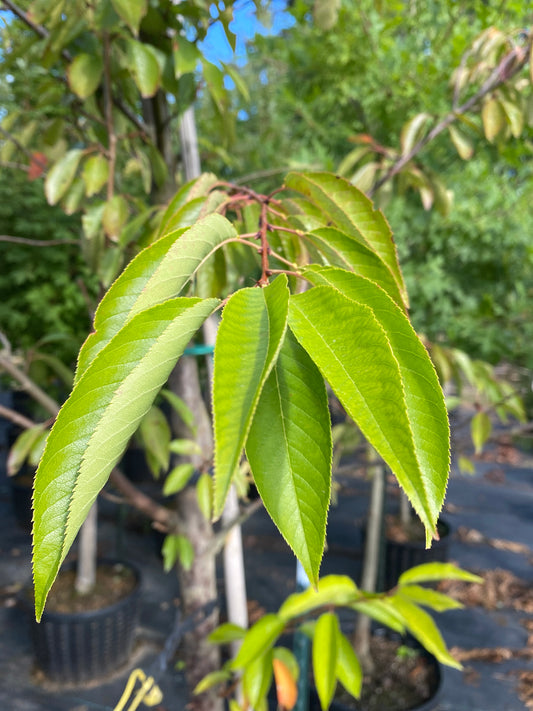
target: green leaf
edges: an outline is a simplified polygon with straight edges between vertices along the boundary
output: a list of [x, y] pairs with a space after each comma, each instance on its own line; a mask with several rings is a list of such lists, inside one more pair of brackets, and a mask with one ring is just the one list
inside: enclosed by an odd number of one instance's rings
[[483, 127], [485, 135], [488, 141], [492, 143], [500, 132], [502, 131], [506, 124], [506, 114], [499, 100], [491, 97], [483, 103], [481, 114]]
[[49, 171], [45, 181], [45, 193], [47, 201], [51, 205], [55, 205], [64, 195], [74, 179], [78, 168], [79, 163], [84, 153], [82, 149], [74, 149], [69, 151], [57, 161]]
[[276, 640], [283, 630], [285, 623], [275, 614], [271, 613], [265, 615], [247, 632], [240, 649], [237, 655], [230, 664], [230, 668], [234, 670], [242, 669], [253, 660], [263, 654], [272, 647]]
[[351, 606], [360, 595], [357, 587], [353, 580], [347, 576], [328, 575], [318, 581], [317, 589], [309, 588], [303, 592], [290, 595], [283, 603], [278, 612], [279, 617], [286, 622], [326, 605], [345, 606]]
[[336, 25], [341, 4], [340, 0], [314, 0], [313, 11], [313, 19], [318, 29], [322, 31], [329, 31]]
[[245, 668], [242, 678], [242, 682], [244, 694], [252, 709], [256, 709], [263, 698], [265, 698], [272, 682], [273, 671], [272, 668], [272, 650], [268, 650], [266, 653], [253, 659]]
[[206, 472], [205, 472], [200, 475], [197, 483], [196, 490], [199, 509], [208, 521], [211, 517], [212, 510], [213, 492], [212, 477]]
[[117, 241], [121, 231], [128, 219], [129, 213], [128, 203], [122, 195], [116, 195], [106, 202], [102, 216], [102, 222], [105, 233], [111, 241]]
[[82, 177], [85, 184], [86, 194], [88, 198], [98, 193], [107, 182], [109, 174], [109, 165], [107, 159], [101, 155], [96, 155], [88, 158], [83, 167]]
[[430, 588], [426, 588], [422, 586], [414, 585], [403, 585], [401, 588], [402, 595], [415, 603], [432, 609], [438, 612], [454, 609], [459, 609], [463, 607], [461, 603], [446, 595]]
[[459, 155], [464, 160], [469, 160], [474, 155], [474, 149], [472, 144], [461, 131], [451, 124], [448, 128], [451, 139]]
[[185, 487], [195, 471], [194, 465], [187, 463], [183, 463], [173, 468], [167, 476], [164, 483], [163, 489], [163, 493], [166, 497], [181, 491]]
[[382, 625], [384, 625], [401, 634], [405, 634], [405, 622], [402, 617], [393, 607], [390, 602], [390, 598], [377, 598], [371, 599], [372, 598], [360, 601], [351, 606], [356, 611], [369, 617]]
[[341, 231], [364, 244], [378, 255], [388, 268], [396, 281], [404, 302], [408, 303], [407, 297], [390, 228], [381, 212], [374, 209], [371, 201], [360, 191], [344, 179], [328, 173], [290, 173], [285, 180], [286, 186], [307, 196], [309, 200], [320, 208]]
[[337, 658], [335, 674], [338, 679], [343, 686], [350, 694], [356, 698], [360, 698], [363, 677], [361, 666], [352, 646], [350, 642], [342, 632], [338, 628], [337, 635]]
[[135, 36], [138, 34], [140, 24], [148, 9], [148, 0], [111, 0], [113, 6], [118, 15], [123, 19], [130, 28]]
[[67, 76], [69, 85], [71, 89], [79, 98], [83, 100], [91, 96], [98, 87], [100, 83], [103, 71], [103, 63], [101, 57], [85, 53], [81, 53], [74, 58], [67, 70]]
[[246, 629], [233, 623], [224, 623], [216, 628], [214, 631], [209, 634], [208, 639], [210, 643], [217, 644], [226, 644], [244, 639], [246, 633]]
[[34, 570], [36, 613], [40, 619], [49, 589], [84, 519], [113, 467], [120, 458], [130, 439], [191, 338], [216, 305], [218, 301], [178, 298], [152, 307], [132, 318], [95, 359], [62, 408], [52, 429], [36, 476], [34, 494]]
[[170, 442], [169, 447], [171, 452], [176, 454], [188, 456], [197, 455], [201, 454], [201, 448], [198, 443], [194, 440], [190, 439], [175, 439]]
[[477, 412], [472, 418], [470, 427], [472, 440], [474, 445], [476, 454], [481, 453], [484, 445], [490, 437], [492, 430], [492, 424], [490, 418], [486, 412]]
[[462, 580], [467, 582], [480, 583], [484, 580], [478, 576], [467, 571], [465, 571], [450, 563], [441, 563], [435, 562], [433, 563], [428, 563], [413, 567], [401, 574], [398, 583], [400, 586], [409, 584], [440, 581], [446, 579]]
[[178, 559], [183, 568], [187, 571], [191, 568], [194, 557], [194, 549], [190, 541], [187, 537], [180, 535], [167, 535], [163, 543], [162, 550], [163, 561], [164, 567], [164, 571], [168, 573], [174, 566]]
[[275, 363], [286, 332], [289, 294], [286, 275], [280, 275], [268, 287], [242, 289], [231, 296], [224, 309], [215, 347], [213, 397], [215, 445], [215, 470], [214, 515], [219, 516], [222, 511], [231, 480], [242, 453], [262, 389]]
[[193, 691], [193, 695], [198, 695], [217, 685], [225, 682], [231, 680], [231, 673], [226, 670], [217, 670], [206, 675], [196, 686]]
[[137, 255], [117, 279], [101, 301], [95, 315], [94, 326], [95, 332], [88, 337], [81, 350], [78, 359], [76, 378], [80, 377], [98, 352], [105, 346], [124, 324], [133, 315], [157, 303], [178, 295], [212, 253], [226, 240], [237, 236], [234, 228], [226, 219], [219, 215], [210, 215], [186, 231], [181, 230], [165, 235]]
[[34, 445], [42, 435], [45, 425], [39, 424], [23, 431], [16, 439], [9, 451], [7, 459], [7, 470], [8, 476], [14, 476], [19, 470], [30, 453]]
[[339, 633], [338, 618], [332, 613], [328, 612], [321, 615], [316, 623], [312, 649], [313, 669], [315, 684], [323, 711], [329, 707], [335, 691], [336, 683], [337, 651], [337, 641]]
[[273, 658], [277, 659], [283, 663], [290, 673], [293, 679], [297, 682], [300, 674], [300, 669], [298, 661], [294, 653], [286, 647], [278, 646], [273, 649]]
[[293, 336], [288, 331], [275, 365], [263, 388], [252, 423], [246, 446], [246, 452], [258, 491], [270, 516], [302, 564], [312, 584], [316, 586], [324, 547], [327, 515], [330, 497], [332, 445], [327, 393], [323, 379], [315, 365]]
[[170, 457], [169, 446], [171, 435], [170, 427], [164, 414], [158, 407], [152, 406], [140, 422], [139, 433], [143, 444], [147, 451], [151, 454], [156, 466], [152, 471], [155, 477], [158, 477], [162, 470], [164, 472], [168, 469]]
[[420, 113], [411, 119], [402, 127], [401, 134], [401, 147], [402, 155], [408, 154], [421, 138], [423, 138], [427, 130], [428, 124], [431, 120], [431, 116], [426, 113]]
[[[191, 202], [196, 203], [197, 198], [204, 198], [208, 196], [211, 189], [217, 182], [218, 178], [213, 173], [204, 173], [197, 178], [188, 182], [180, 188], [168, 205], [161, 219], [159, 230], [160, 237], [174, 229], [174, 222], [177, 214], [182, 213], [182, 209], [186, 208], [187, 204]], [[180, 215], [178, 222], [182, 219]]]
[[148, 45], [133, 39], [128, 39], [127, 44], [128, 67], [132, 73], [135, 82], [143, 98], [149, 98], [155, 95], [159, 87], [161, 78], [161, 72], [159, 63], [155, 54]]
[[180, 78], [184, 74], [190, 73], [195, 71], [201, 59], [201, 54], [196, 45], [181, 36], [174, 38], [172, 47], [173, 51], [174, 69], [176, 78]]
[[462, 669], [461, 664], [456, 661], [450, 654], [434, 621], [430, 615], [408, 599], [399, 591], [397, 594], [390, 598], [391, 603], [402, 616], [405, 620], [407, 628], [414, 637], [440, 662], [457, 669]]
[[389, 269], [375, 251], [337, 229], [325, 227], [306, 233], [303, 238], [306, 242], [310, 243], [320, 251], [331, 266], [336, 266], [348, 269], [379, 284], [395, 302], [399, 306], [403, 308], [404, 304], [397, 282]]
[[341, 287], [342, 294], [331, 286], [318, 286], [291, 299], [289, 315], [290, 327], [311, 356], [351, 417], [355, 420], [365, 436], [390, 467], [407, 494], [426, 528], [426, 541], [429, 545], [444, 498], [449, 465], [449, 429], [444, 401], [435, 371], [424, 348], [401, 310], [373, 283], [355, 275], [333, 268], [308, 269], [308, 278]]

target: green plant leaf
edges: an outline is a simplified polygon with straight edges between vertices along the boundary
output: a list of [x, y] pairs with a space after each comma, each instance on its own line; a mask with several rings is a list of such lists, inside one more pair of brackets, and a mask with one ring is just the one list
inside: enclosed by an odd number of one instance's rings
[[464, 607], [461, 603], [446, 595], [430, 588], [426, 588], [422, 586], [414, 585], [401, 585], [401, 594], [418, 605], [422, 605], [430, 608], [438, 612], [454, 609], [458, 609]]
[[193, 691], [193, 695], [198, 695], [217, 685], [225, 682], [231, 680], [231, 674], [229, 671], [222, 669], [207, 674], [196, 686]]
[[400, 586], [410, 584], [440, 581], [445, 579], [460, 580], [475, 583], [482, 583], [483, 579], [476, 575], [467, 571], [461, 569], [450, 563], [443, 563], [436, 562], [432, 563], [428, 563], [413, 567], [401, 574], [398, 583]]
[[316, 589], [310, 588], [302, 592], [290, 595], [281, 606], [278, 612], [279, 617], [287, 622], [294, 618], [299, 617], [325, 605], [346, 606], [351, 606], [360, 595], [358, 588], [351, 578], [347, 576], [329, 575], [319, 580]]
[[273, 658], [277, 659], [283, 663], [290, 673], [293, 679], [297, 682], [300, 674], [300, 668], [296, 656], [291, 650], [286, 647], [279, 646], [273, 648]]
[[490, 418], [486, 412], [477, 412], [472, 418], [470, 426], [472, 440], [474, 444], [476, 454], [481, 453], [484, 445], [488, 440], [492, 431], [492, 424]]
[[45, 426], [40, 424], [23, 431], [16, 439], [9, 451], [7, 459], [7, 470], [8, 476], [14, 476], [19, 470], [30, 453], [33, 447], [43, 433]]
[[186, 571], [190, 570], [194, 557], [194, 549], [189, 539], [182, 535], [166, 535], [162, 548], [163, 563], [165, 572], [170, 572], [178, 559], [182, 566]]
[[[413, 331], [409, 333], [401, 322], [402, 312], [381, 292], [398, 317], [398, 335], [382, 326], [388, 317], [379, 305], [378, 317], [369, 306], [349, 299], [331, 286], [319, 286], [291, 298], [289, 314], [290, 328], [315, 362], [349, 414], [356, 422], [367, 439], [390, 467], [411, 500], [426, 529], [426, 540], [429, 545], [443, 500], [448, 471], [446, 414], [441, 393], [444, 422], [423, 422], [418, 413], [427, 411], [425, 387], [431, 390], [431, 379], [426, 383], [429, 372], [438, 383], [424, 350]], [[410, 353], [402, 353], [402, 368], [391, 347], [391, 337], [403, 342], [401, 347], [414, 348], [410, 361], [412, 373], [404, 362], [410, 358]], [[441, 441], [432, 442], [429, 432], [445, 438], [446, 464], [443, 470]], [[426, 468], [426, 461], [418, 458], [427, 458], [430, 467], [439, 466], [436, 471]], [[414, 426], [420, 434], [417, 440], [412, 439]], [[439, 390], [429, 393], [428, 397], [436, 398]], [[408, 394], [404, 391], [407, 386], [413, 390]]]
[[94, 331], [85, 342], [78, 358], [76, 378], [78, 380], [95, 356], [111, 339], [130, 317], [155, 304], [178, 295], [214, 251], [226, 240], [237, 236], [232, 224], [220, 215], [209, 215], [188, 230], [178, 230], [163, 236], [136, 256], [113, 284], [100, 303], [95, 315]]
[[208, 635], [208, 641], [214, 644], [227, 644], [234, 641], [243, 640], [246, 634], [246, 629], [233, 623], [224, 623], [216, 628], [216, 629]]
[[345, 180], [328, 173], [311, 173], [307, 174], [291, 173], [285, 179], [286, 186], [307, 196], [310, 201], [320, 207], [339, 229], [364, 244], [378, 255], [390, 271], [396, 281], [404, 302], [408, 304], [407, 293], [404, 285], [390, 228], [381, 212], [374, 209], [371, 201], [360, 191]]
[[181, 491], [185, 487], [195, 471], [194, 465], [190, 463], [183, 463], [173, 468], [166, 477], [163, 487], [163, 493], [166, 497]]
[[457, 669], [462, 669], [462, 665], [453, 658], [448, 651], [441, 635], [432, 617], [427, 613], [408, 599], [399, 591], [397, 594], [390, 598], [390, 601], [405, 620], [407, 629], [420, 643], [427, 650], [436, 657], [437, 661]]
[[107, 182], [109, 173], [109, 165], [107, 159], [101, 155], [96, 155], [88, 158], [85, 162], [83, 168], [82, 176], [85, 186], [86, 196], [90, 197], [98, 193]]
[[80, 380], [60, 412], [50, 434], [35, 480], [33, 542], [36, 615], [40, 619], [48, 592], [67, 553], [90, 508], [113, 467], [120, 458], [128, 442], [192, 336], [217, 305], [218, 301], [178, 298], [152, 307], [132, 318], [99, 355]]
[[246, 288], [234, 293], [225, 306], [215, 345], [213, 399], [215, 446], [215, 469], [214, 514], [218, 517], [222, 511], [229, 486], [246, 442], [255, 410], [265, 383], [275, 363], [285, 335], [287, 324], [289, 294], [286, 275], [280, 275], [266, 288]]
[[393, 607], [390, 603], [388, 598], [375, 598], [360, 601], [350, 606], [355, 610], [360, 613], [368, 616], [379, 623], [388, 627], [401, 634], [405, 634], [405, 622], [402, 617]]
[[337, 617], [332, 613], [328, 612], [321, 615], [317, 621], [315, 628], [312, 651], [314, 679], [322, 710], [328, 709], [334, 694], [336, 685], [337, 651], [337, 644], [339, 629]]
[[155, 54], [149, 46], [137, 40], [129, 39], [127, 43], [128, 68], [132, 72], [133, 78], [143, 98], [150, 98], [155, 95], [159, 87], [161, 78], [161, 72], [159, 63]]
[[[396, 306], [380, 287], [367, 279], [340, 269], [314, 266], [304, 271], [307, 279], [317, 285], [326, 284], [337, 289], [345, 296], [362, 306], [369, 308], [383, 330], [399, 370], [403, 395], [402, 418], [390, 423], [393, 429], [382, 423], [382, 433], [387, 426], [389, 444], [393, 445], [395, 426], [404, 428], [403, 438], [407, 444], [411, 439], [409, 459], [411, 465], [403, 466], [398, 470], [379, 448], [373, 443], [378, 451], [392, 469], [426, 527], [426, 542], [430, 542], [445, 496], [450, 461], [449, 442], [449, 426], [445, 402], [435, 369], [431, 362], [427, 352], [402, 310]], [[357, 410], [349, 412], [366, 435], [364, 425], [358, 418]], [[356, 358], [351, 363], [351, 369], [357, 369]], [[332, 332], [329, 343], [336, 340]], [[375, 410], [373, 415], [379, 419], [379, 412]]]
[[140, 24], [148, 9], [148, 0], [111, 0], [113, 6], [118, 15], [123, 19], [130, 28], [135, 36], [138, 34]]
[[343, 686], [350, 694], [356, 698], [360, 698], [363, 677], [361, 665], [350, 642], [344, 634], [337, 628], [337, 657], [335, 675]]
[[45, 193], [47, 201], [51, 205], [56, 205], [66, 192], [74, 179], [81, 159], [83, 155], [84, 151], [80, 149], [74, 149], [69, 151], [56, 162], [48, 172], [45, 182]]
[[120, 234], [128, 219], [129, 213], [128, 203], [122, 195], [116, 195], [106, 202], [102, 216], [102, 222], [105, 233], [111, 240], [117, 242]]
[[170, 442], [169, 448], [171, 452], [176, 454], [188, 456], [197, 455], [201, 455], [201, 448], [198, 443], [194, 440], [190, 439], [175, 439]]
[[268, 650], [267, 652], [253, 659], [244, 669], [242, 680], [244, 694], [252, 709], [257, 708], [261, 700], [265, 698], [272, 682], [273, 671], [272, 666], [272, 650]]
[[204, 517], [208, 520], [210, 519], [212, 511], [213, 492], [212, 477], [207, 472], [203, 472], [200, 476], [197, 483], [196, 489], [198, 505]]
[[498, 99], [491, 97], [486, 100], [483, 104], [481, 113], [484, 132], [488, 141], [492, 143], [500, 132], [502, 131], [506, 124], [506, 115], [502, 105]]
[[253, 419], [246, 446], [246, 452], [258, 491], [270, 516], [302, 564], [312, 584], [316, 586], [324, 547], [327, 515], [330, 497], [332, 445], [327, 393], [322, 376], [305, 351], [288, 331], [276, 363], [263, 388]]
[[158, 407], [152, 406], [141, 421], [139, 428], [139, 433], [142, 443], [147, 451], [152, 455], [156, 468], [151, 470], [156, 478], [162, 472], [168, 471], [170, 457], [169, 446], [171, 435], [170, 427], [164, 414]]
[[337, 229], [325, 227], [315, 230], [304, 235], [304, 240], [312, 244], [322, 253], [330, 265], [345, 268], [373, 281], [383, 288], [398, 306], [404, 308], [404, 303], [397, 282], [389, 269], [375, 251]]
[[234, 670], [242, 669], [246, 666], [253, 660], [263, 654], [272, 647], [276, 640], [283, 630], [285, 623], [278, 615], [271, 613], [265, 615], [248, 630], [238, 653], [231, 663], [230, 668]]
[[67, 72], [68, 83], [71, 89], [82, 101], [92, 95], [99, 86], [103, 71], [103, 62], [100, 56], [82, 53], [75, 57], [69, 66]]
[[180, 78], [184, 74], [190, 73], [195, 71], [201, 59], [201, 54], [196, 45], [181, 36], [174, 37], [172, 48], [173, 49], [174, 69], [176, 78]]
[[468, 160], [474, 155], [474, 148], [470, 140], [458, 129], [451, 124], [448, 128], [450, 135], [450, 137], [461, 159]]
[[402, 155], [408, 154], [420, 139], [423, 138], [427, 131], [428, 125], [431, 120], [431, 116], [426, 113], [419, 113], [402, 126], [401, 135], [401, 147]]

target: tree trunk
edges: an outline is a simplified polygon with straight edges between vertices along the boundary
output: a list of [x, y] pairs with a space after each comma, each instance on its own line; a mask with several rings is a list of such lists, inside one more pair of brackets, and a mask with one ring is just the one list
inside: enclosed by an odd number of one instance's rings
[[[212, 543], [213, 533], [211, 523], [205, 519], [198, 506], [196, 492], [193, 487], [188, 487], [177, 496], [177, 509], [181, 533], [187, 536], [194, 548], [195, 555], [191, 568], [187, 571], [180, 565], [178, 571], [181, 593], [182, 607], [185, 616], [189, 616], [205, 604], [215, 599], [217, 595], [215, 560]], [[220, 668], [220, 657], [218, 645], [209, 644], [206, 637], [218, 625], [218, 607], [213, 611], [203, 622], [184, 638], [184, 646], [187, 680], [191, 691], [206, 674]], [[203, 694], [192, 697], [187, 707], [193, 711], [223, 711], [223, 700], [218, 698], [215, 690], [209, 690]]]

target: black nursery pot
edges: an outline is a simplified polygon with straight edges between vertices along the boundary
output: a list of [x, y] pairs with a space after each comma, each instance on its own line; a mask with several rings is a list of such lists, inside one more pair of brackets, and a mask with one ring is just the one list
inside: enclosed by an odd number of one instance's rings
[[385, 545], [384, 590], [392, 589], [396, 585], [401, 574], [413, 566], [434, 562], [447, 562], [449, 558], [450, 525], [443, 520], [439, 519], [437, 526], [440, 539], [433, 542], [430, 549], [426, 549], [424, 541], [411, 541], [399, 542], [387, 539]]
[[[64, 684], [79, 684], [109, 675], [127, 662], [132, 650], [139, 614], [141, 573], [133, 565], [120, 563], [134, 573], [136, 581], [134, 589], [126, 596], [106, 608], [74, 613], [52, 612], [44, 611], [40, 624], [32, 617], [31, 630], [37, 664], [50, 680]], [[115, 565], [118, 561], [100, 561], [105, 564]]]

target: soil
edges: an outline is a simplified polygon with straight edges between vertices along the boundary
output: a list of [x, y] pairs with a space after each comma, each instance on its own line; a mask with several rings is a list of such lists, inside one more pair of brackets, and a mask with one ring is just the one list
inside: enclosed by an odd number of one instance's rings
[[115, 564], [100, 564], [97, 569], [96, 584], [92, 591], [82, 595], [76, 592], [74, 585], [76, 574], [76, 570], [66, 570], [59, 573], [47, 598], [46, 611], [64, 613], [77, 613], [102, 609], [128, 596], [134, 589], [137, 584], [137, 575], [128, 567], [119, 563]]
[[429, 657], [417, 648], [401, 645], [396, 640], [381, 636], [373, 636], [371, 646], [371, 651], [375, 666], [374, 675], [364, 677], [361, 699], [356, 701], [340, 687], [335, 700], [348, 709], [360, 709], [366, 711], [403, 711], [414, 708], [432, 697], [436, 690], [439, 682], [437, 667]]
[[[407, 525], [401, 522], [397, 516], [386, 516], [386, 535], [387, 539], [398, 543], [416, 542], [425, 543], [425, 530], [422, 524], [418, 518], [413, 516]], [[446, 525], [439, 521], [437, 524], [437, 531], [440, 537], [445, 536], [448, 532]]]

